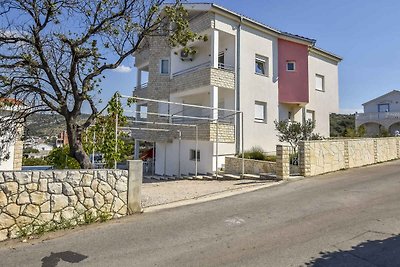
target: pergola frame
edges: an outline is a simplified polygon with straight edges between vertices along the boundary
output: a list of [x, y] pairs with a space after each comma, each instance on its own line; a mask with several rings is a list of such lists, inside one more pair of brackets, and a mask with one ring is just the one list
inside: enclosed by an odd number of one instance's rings
[[[219, 154], [218, 150], [219, 144], [219, 111], [225, 111], [230, 113], [230, 114], [221, 118], [224, 119], [234, 116], [240, 116], [241, 138], [242, 175], [244, 175], [244, 142], [243, 111], [234, 110], [190, 104], [161, 100], [132, 96], [120, 95], [119, 98], [124, 99], [133, 99], [136, 106], [139, 101], [148, 103], [151, 102], [159, 104], [167, 104], [169, 108], [171, 105], [183, 107], [188, 107], [209, 110], [214, 114], [217, 114], [217, 118], [199, 117], [175, 114], [152, 112], [146, 112], [146, 115], [153, 115], [171, 119], [169, 122], [145, 121], [140, 121], [134, 120], [133, 123], [138, 124], [156, 125], [158, 127], [166, 126], [186, 127], [195, 128], [195, 176], [198, 177], [198, 157], [197, 153], [198, 149], [198, 126], [210, 122], [214, 122], [216, 125], [216, 156], [215, 162], [216, 166], [216, 177], [218, 177], [218, 162]], [[117, 153], [117, 146], [118, 130], [131, 130], [169, 132], [176, 130], [161, 128], [144, 128], [139, 126], [129, 127], [119, 127], [118, 116], [116, 116], [115, 131], [116, 144], [115, 149]], [[203, 121], [200, 123], [193, 124], [183, 123], [173, 123], [171, 118], [179, 118]], [[179, 177], [181, 177], [180, 159], [181, 129], [175, 131], [177, 131], [179, 135], [179, 165], [178, 167]], [[137, 115], [144, 113], [137, 110], [133, 110], [136, 119]], [[153, 170], [155, 169], [154, 158], [153, 154]], [[235, 142], [237, 142], [237, 136], [235, 136]], [[116, 161], [115, 163], [115, 169], [116, 167]], [[235, 119], [234, 121], [239, 121]]]

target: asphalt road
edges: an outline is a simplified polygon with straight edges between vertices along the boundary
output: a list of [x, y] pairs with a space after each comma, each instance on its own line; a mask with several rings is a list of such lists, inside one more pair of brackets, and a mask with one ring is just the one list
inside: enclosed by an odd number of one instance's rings
[[299, 180], [276, 186], [219, 200], [134, 216], [117, 221], [68, 232], [63, 236], [49, 240], [17, 244], [0, 245], [0, 266], [186, 266], [376, 266], [400, 266], [400, 161], [395, 161], [390, 163], [338, 172], [322, 176]]

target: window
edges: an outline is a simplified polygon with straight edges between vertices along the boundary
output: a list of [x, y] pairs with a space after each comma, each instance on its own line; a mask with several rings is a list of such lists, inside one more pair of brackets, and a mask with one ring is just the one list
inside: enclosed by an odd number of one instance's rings
[[256, 122], [266, 122], [266, 104], [267, 103], [263, 102], [256, 101], [255, 104], [255, 114], [254, 118]]
[[289, 71], [295, 71], [295, 67], [296, 67], [295, 61], [288, 61], [286, 66], [286, 70]]
[[390, 111], [390, 107], [389, 104], [378, 104], [378, 112], [388, 112]]
[[315, 111], [311, 110], [306, 110], [306, 120], [310, 120], [315, 121]]
[[218, 55], [218, 64], [219, 68], [220, 68], [224, 69], [225, 65], [225, 61], [224, 52], [220, 52]]
[[324, 76], [322, 75], [316, 74], [316, 90], [323, 91], [325, 91], [324, 82]]
[[169, 74], [169, 60], [167, 59], [161, 59], [160, 69], [160, 73], [163, 74]]
[[[194, 160], [196, 160], [196, 150], [194, 149], [190, 149], [190, 160], [196, 161]], [[197, 161], [200, 161], [200, 150], [197, 150]]]
[[148, 109], [147, 105], [148, 104], [139, 106], [139, 119], [147, 119], [147, 115]]
[[256, 55], [255, 62], [255, 73], [258, 74], [266, 76], [268, 76], [268, 68], [267, 70], [268, 64], [268, 58], [267, 58], [260, 56]]

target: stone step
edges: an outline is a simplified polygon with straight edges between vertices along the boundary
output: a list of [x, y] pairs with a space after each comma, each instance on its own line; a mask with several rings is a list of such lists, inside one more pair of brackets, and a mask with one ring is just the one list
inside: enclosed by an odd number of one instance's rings
[[260, 173], [260, 179], [267, 180], [281, 180], [277, 178], [276, 174], [270, 173]]
[[245, 174], [241, 177], [244, 179], [260, 179], [260, 175], [250, 174]]
[[239, 175], [228, 174], [224, 174], [223, 177], [223, 179], [230, 180], [240, 180], [241, 178], [241, 176]]

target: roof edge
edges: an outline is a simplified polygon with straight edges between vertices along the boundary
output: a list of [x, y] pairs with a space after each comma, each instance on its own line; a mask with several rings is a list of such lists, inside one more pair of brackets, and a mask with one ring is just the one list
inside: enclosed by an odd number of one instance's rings
[[393, 90], [387, 93], [377, 97], [362, 104], [363, 106], [369, 103], [384, 97], [393, 93], [400, 93], [400, 91], [398, 90]]

